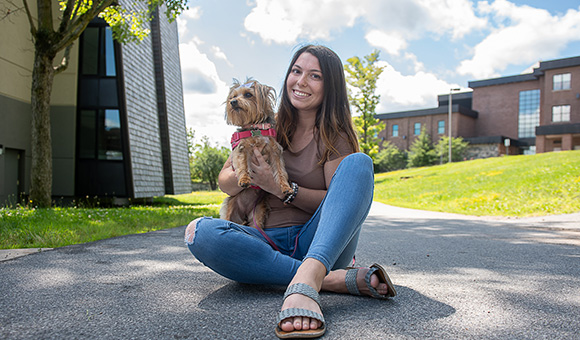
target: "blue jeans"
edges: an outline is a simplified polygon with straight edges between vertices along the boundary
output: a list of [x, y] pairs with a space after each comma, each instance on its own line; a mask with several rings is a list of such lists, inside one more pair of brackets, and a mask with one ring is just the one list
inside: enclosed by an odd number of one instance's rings
[[311, 219], [304, 225], [276, 228], [270, 228], [263, 230], [276, 244], [280, 251], [275, 251], [258, 230], [252, 227], [240, 225], [224, 220], [206, 217], [199, 220], [196, 227], [193, 242], [186, 241], [188, 248], [198, 260], [219, 274], [228, 278], [242, 283], [288, 285], [304, 259], [309, 258], [317, 259], [326, 266], [327, 271], [347, 267], [352, 261], [357, 245], [361, 227], [367, 216], [373, 199], [374, 183], [373, 165], [371, 158], [362, 153], [356, 153], [343, 158], [333, 176], [325, 197]]

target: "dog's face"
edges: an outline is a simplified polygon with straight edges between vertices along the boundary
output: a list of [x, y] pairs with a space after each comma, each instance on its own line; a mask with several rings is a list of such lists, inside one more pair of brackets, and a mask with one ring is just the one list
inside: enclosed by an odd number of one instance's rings
[[273, 88], [259, 83], [259, 82], [252, 80], [242, 84], [235, 81], [230, 90], [226, 104], [226, 120], [229, 125], [242, 126], [250, 124], [258, 124], [271, 121], [274, 117], [275, 93]]

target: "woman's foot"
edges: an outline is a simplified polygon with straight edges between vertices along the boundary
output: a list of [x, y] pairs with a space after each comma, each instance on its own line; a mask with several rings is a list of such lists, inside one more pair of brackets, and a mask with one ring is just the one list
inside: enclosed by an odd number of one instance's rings
[[[325, 278], [322, 285], [321, 290], [339, 293], [351, 293], [348, 288], [346, 283], [348, 278], [346, 278], [348, 270], [344, 269], [339, 269], [330, 272]], [[377, 294], [384, 296], [394, 296], [395, 292], [393, 287], [392, 291], [388, 284], [381, 279], [377, 269], [368, 279], [371, 287], [375, 289]], [[374, 297], [366, 282], [366, 275], [372, 268], [360, 268], [356, 273], [356, 287], [361, 295], [365, 295]]]
[[[311, 287], [316, 291], [320, 291], [321, 284], [326, 272], [324, 265], [319, 261], [312, 259], [307, 259], [300, 267], [288, 287], [298, 283], [303, 283]], [[298, 316], [282, 320], [279, 325], [280, 329], [285, 332], [289, 332], [303, 330], [315, 330], [321, 328], [323, 325], [321, 321], [313, 318]], [[309, 297], [301, 294], [291, 294], [285, 299], [281, 309], [281, 311], [292, 308], [299, 308], [308, 310], [322, 315], [320, 307], [316, 301]]]

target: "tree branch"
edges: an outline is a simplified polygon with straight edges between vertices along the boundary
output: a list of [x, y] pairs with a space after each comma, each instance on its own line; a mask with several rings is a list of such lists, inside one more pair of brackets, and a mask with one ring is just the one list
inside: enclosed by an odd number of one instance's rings
[[54, 66], [54, 71], [55, 75], [60, 73], [67, 69], [69, 64], [70, 56], [70, 52], [72, 48], [73, 44], [71, 44], [66, 47], [64, 51], [64, 55], [62, 59], [61, 64], [55, 67]]
[[73, 15], [73, 10], [74, 8], [76, 13], [76, 11], [75, 0], [67, 0], [67, 3], [65, 9], [63, 13], [63, 18], [59, 27], [59, 32], [63, 32], [67, 30], [66, 29]]
[[57, 51], [59, 51], [71, 45], [77, 39], [78, 39], [90, 22], [92, 20], [101, 12], [112, 4], [113, 4], [114, 0], [103, 0], [98, 4], [94, 5], [90, 10], [73, 19], [68, 26], [67, 29], [61, 37], [55, 47]]
[[37, 36], [36, 35], [37, 30], [34, 24], [34, 21], [27, 2], [26, 0], [22, 0], [24, 5], [27, 16], [30, 26], [30, 30], [33, 37]]

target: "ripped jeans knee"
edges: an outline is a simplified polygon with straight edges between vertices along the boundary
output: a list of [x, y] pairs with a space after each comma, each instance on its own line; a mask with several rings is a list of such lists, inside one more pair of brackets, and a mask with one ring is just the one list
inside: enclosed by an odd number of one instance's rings
[[200, 217], [196, 219], [189, 223], [185, 231], [185, 235], [184, 240], [187, 245], [192, 245], [194, 241], [195, 232], [198, 222], [204, 217]]

